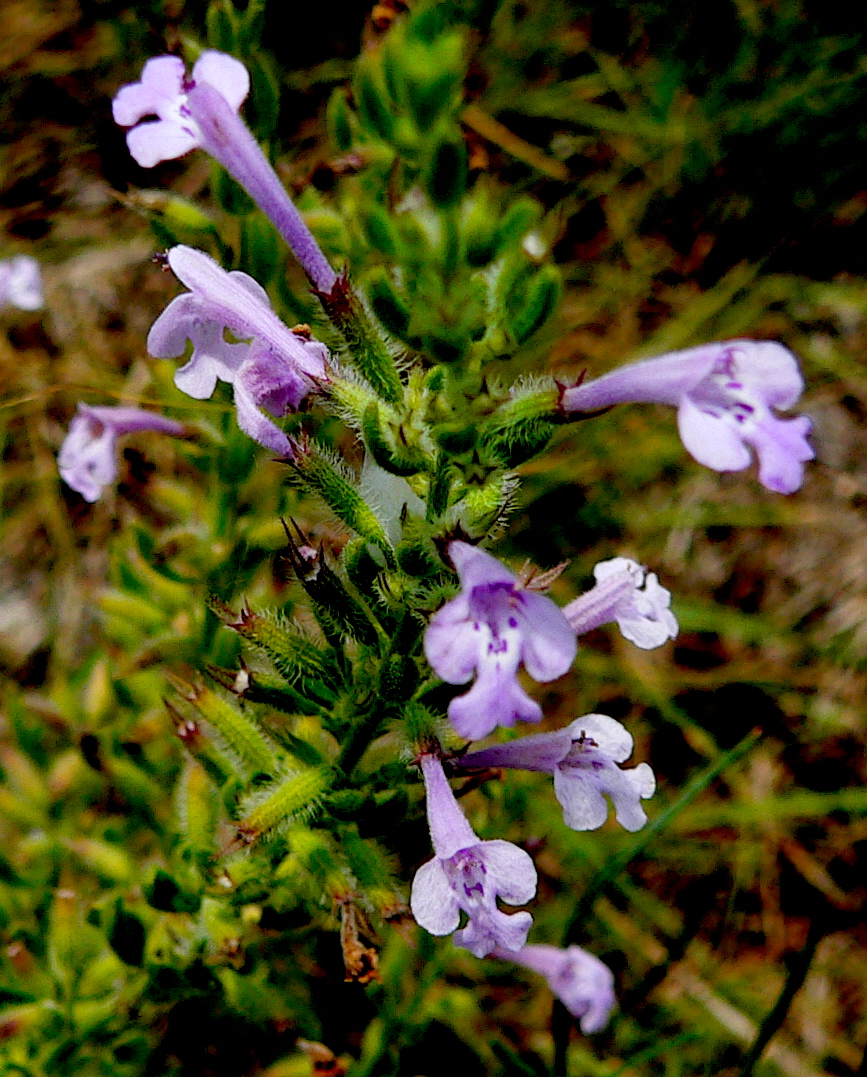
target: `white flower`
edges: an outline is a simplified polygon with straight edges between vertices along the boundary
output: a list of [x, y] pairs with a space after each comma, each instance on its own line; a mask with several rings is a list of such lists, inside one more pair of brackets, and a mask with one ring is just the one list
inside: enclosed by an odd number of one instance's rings
[[26, 311], [34, 311], [43, 307], [44, 300], [40, 266], [36, 259], [27, 255], [18, 255], [8, 260], [0, 261], [0, 307], [8, 304]]
[[678, 624], [670, 608], [671, 596], [669, 591], [660, 585], [655, 574], [646, 574], [645, 569], [636, 562], [628, 558], [619, 557], [596, 564], [593, 571], [597, 583], [594, 588], [565, 607], [562, 613], [579, 636], [602, 625], [616, 621], [624, 637], [642, 649], [654, 649], [678, 634]]

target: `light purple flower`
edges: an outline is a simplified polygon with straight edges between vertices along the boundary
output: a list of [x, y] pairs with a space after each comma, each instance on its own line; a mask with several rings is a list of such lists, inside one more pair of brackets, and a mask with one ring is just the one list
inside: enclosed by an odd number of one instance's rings
[[[302, 337], [288, 329], [271, 308], [267, 294], [254, 279], [239, 271], [227, 272], [205, 253], [187, 246], [176, 246], [168, 252], [168, 264], [190, 291], [173, 299], [153, 325], [147, 338], [148, 353], [157, 358], [173, 358], [184, 354], [188, 339], [194, 347], [189, 361], [176, 372], [175, 383], [182, 391], [199, 400], [212, 396], [218, 379], [233, 384], [239, 425], [245, 432], [276, 454], [292, 456], [292, 445], [284, 433], [262, 413], [262, 408], [277, 419], [297, 407], [316, 381], [326, 377], [327, 348], [319, 342]], [[231, 343], [225, 339], [226, 329], [241, 342]]]
[[[141, 81], [123, 86], [113, 100], [113, 118], [120, 126], [132, 128], [127, 132], [127, 143], [131, 154], [141, 167], [150, 168], [163, 161], [174, 159], [203, 144], [203, 135], [188, 106], [188, 90], [199, 81], [206, 82], [218, 92], [236, 114], [249, 92], [250, 83], [248, 71], [241, 62], [228, 55], [214, 51], [205, 51], [194, 66], [191, 81], [186, 80], [185, 64], [179, 57], [167, 55], [149, 59], [143, 68]], [[140, 122], [149, 116], [156, 116], [154, 121]]]
[[613, 974], [601, 960], [576, 945], [563, 949], [548, 945], [527, 945], [517, 953], [509, 953], [497, 948], [491, 955], [504, 960], [510, 960], [542, 975], [547, 981], [551, 990], [573, 1016], [579, 1019], [581, 1030], [587, 1034], [603, 1030], [616, 1003]]
[[624, 637], [642, 649], [653, 649], [676, 637], [679, 625], [669, 607], [671, 600], [670, 592], [660, 585], [655, 574], [646, 574], [645, 569], [633, 560], [621, 557], [597, 563], [593, 571], [597, 582], [595, 587], [566, 606], [562, 611], [566, 619], [579, 636], [597, 627], [616, 621]]
[[[140, 82], [121, 87], [113, 102], [113, 117], [119, 125], [130, 128], [126, 139], [132, 156], [142, 167], [152, 167], [162, 161], [178, 158], [198, 146], [210, 154], [245, 189], [273, 223], [293, 251], [316, 289], [329, 295], [338, 279], [255, 139], [238, 114], [251, 84], [245, 65], [227, 54], [211, 50], [204, 52], [193, 66], [191, 79], [186, 78], [184, 62], [176, 56], [159, 56], [146, 62]], [[156, 120], [140, 122], [153, 115]]]
[[182, 424], [142, 409], [122, 407], [93, 407], [80, 403], [58, 455], [58, 469], [64, 481], [91, 503], [99, 499], [104, 488], [114, 483], [118, 477], [117, 443], [120, 436], [143, 430], [151, 430], [175, 436], [184, 436], [185, 428]]
[[4, 261], [0, 261], [0, 308], [8, 304], [25, 311], [34, 311], [43, 307], [44, 301], [40, 266], [36, 259], [27, 255], [18, 255]]
[[643, 763], [624, 771], [617, 765], [629, 758], [633, 749], [633, 738], [621, 723], [603, 714], [590, 714], [577, 719], [561, 730], [533, 735], [464, 755], [459, 765], [469, 768], [503, 767], [553, 773], [555, 794], [562, 807], [566, 825], [575, 830], [595, 830], [605, 823], [609, 809], [606, 796], [613, 802], [617, 822], [630, 832], [640, 830], [648, 820], [640, 801], [651, 797], [655, 791], [655, 778], [649, 764]]
[[516, 677], [521, 662], [536, 681], [548, 682], [567, 672], [576, 654], [575, 633], [551, 598], [522, 589], [516, 577], [491, 555], [467, 543], [456, 541], [449, 544], [449, 555], [459, 575], [462, 591], [435, 614], [425, 634], [424, 646], [428, 661], [441, 678], [451, 684], [465, 684], [476, 673], [476, 681], [468, 692], [451, 700], [448, 715], [456, 731], [468, 740], [479, 739], [489, 734], [497, 725], [512, 726], [516, 720], [537, 721], [541, 718], [541, 706], [522, 689]]
[[[413, 879], [410, 903], [415, 920], [432, 935], [442, 936], [454, 932], [454, 944], [470, 950], [476, 957], [485, 957], [497, 946], [510, 954], [524, 946], [532, 920], [531, 914], [523, 911], [508, 915], [498, 909], [497, 898], [510, 905], [524, 904], [535, 895], [537, 880], [536, 870], [528, 854], [513, 844], [503, 840], [480, 841], [464, 816], [447, 781], [440, 760], [431, 755], [423, 755], [420, 762], [426, 788], [427, 812], [435, 858], [421, 867]], [[468, 916], [467, 924], [458, 931], [461, 911]]]
[[565, 412], [592, 412], [623, 402], [651, 402], [671, 405], [678, 409], [678, 428], [685, 448], [699, 463], [718, 471], [738, 471], [750, 465], [752, 448], [758, 458], [760, 482], [773, 491], [792, 494], [803, 482], [803, 464], [815, 455], [807, 440], [812, 425], [809, 418], [778, 419], [774, 409], [789, 410], [799, 398], [805, 386], [795, 356], [780, 343], [734, 340], [704, 345], [631, 364], [564, 391], [561, 404]]

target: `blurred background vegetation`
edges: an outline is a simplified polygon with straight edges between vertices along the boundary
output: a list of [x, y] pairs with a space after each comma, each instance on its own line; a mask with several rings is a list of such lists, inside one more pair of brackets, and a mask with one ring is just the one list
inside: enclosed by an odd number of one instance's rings
[[[798, 496], [773, 497], [747, 476], [710, 474], [684, 456], [670, 412], [633, 406], [558, 433], [554, 450], [522, 467], [521, 508], [499, 552], [546, 566], [572, 559], [555, 592], [562, 602], [587, 585], [595, 561], [623, 553], [648, 564], [672, 591], [682, 632], [673, 647], [646, 655], [602, 630], [587, 639], [572, 674], [544, 691], [550, 728], [595, 710], [625, 721], [660, 780], [648, 830], [632, 837], [611, 824], [592, 836], [565, 831], [548, 782], [513, 772], [465, 800], [479, 834], [522, 841], [540, 867], [534, 941], [579, 941], [615, 970], [620, 1006], [605, 1033], [583, 1038], [537, 979], [426, 937], [404, 919], [380, 939], [382, 982], [344, 983], [336, 909], [303, 895], [316, 914], [263, 900], [252, 879], [238, 883], [237, 849], [198, 850], [213, 868], [206, 887], [177, 836], [197, 783], [166, 711], [167, 675], [234, 661], [239, 647], [205, 610], [208, 593], [293, 607], [279, 517], [288, 510], [326, 546], [344, 542], [321, 512], [281, 486], [259, 450], [232, 432], [227, 399], [194, 403], [172, 388], [173, 365], [146, 358], [145, 333], [177, 286], [150, 263], [153, 252], [176, 238], [221, 250], [229, 263], [268, 273], [290, 319], [310, 314], [303, 280], [200, 154], [142, 172], [110, 119], [110, 99], [150, 55], [235, 41], [255, 72], [248, 115], [333, 258], [357, 253], [361, 233], [345, 231], [359, 162], [334, 146], [325, 117], [331, 94], [348, 87], [357, 55], [377, 49], [404, 12], [402, 4], [336, 3], [289, 10], [278, 4], [7, 0], [0, 11], [0, 256], [31, 252], [44, 264], [47, 299], [44, 313], [0, 312], [0, 544], [0, 1070], [21, 1076], [222, 1077], [364, 1074], [783, 1075], [866, 1074], [867, 1015], [865, 977], [867, 590], [867, 160], [867, 16], [861, 8], [803, 0], [473, 1], [439, 4], [465, 36], [468, 64], [462, 120], [474, 178], [530, 194], [546, 208], [539, 232], [566, 277], [564, 304], [530, 349], [535, 369], [600, 372], [633, 357], [737, 335], [781, 340], [803, 359], [818, 459]], [[198, 438], [179, 445], [143, 438], [125, 450], [119, 488], [91, 507], [59, 482], [54, 457], [76, 402], [156, 404], [197, 427]], [[406, 876], [429, 854], [417, 802], [391, 839]], [[198, 205], [213, 225], [166, 201], [167, 191]]]

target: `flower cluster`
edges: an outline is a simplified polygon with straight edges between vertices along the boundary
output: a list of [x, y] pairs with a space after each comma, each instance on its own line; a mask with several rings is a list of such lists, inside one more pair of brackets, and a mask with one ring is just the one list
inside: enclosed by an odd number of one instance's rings
[[[246, 272], [226, 270], [204, 251], [175, 244], [163, 259], [185, 289], [157, 317], [146, 340], [152, 358], [182, 360], [173, 377], [177, 388], [196, 401], [209, 400], [220, 382], [231, 386], [238, 426], [257, 443], [290, 464], [301, 487], [315, 491], [356, 538], [337, 574], [303, 537], [290, 538], [291, 559], [330, 649], [321, 653], [304, 638], [305, 666], [292, 669], [292, 708], [308, 689], [318, 698], [303, 714], [323, 714], [323, 726], [340, 744], [337, 791], [353, 802], [353, 770], [387, 717], [390, 721], [410, 697], [431, 720], [408, 734], [423, 781], [433, 857], [416, 870], [410, 905], [419, 925], [482, 958], [506, 959], [542, 975], [587, 1033], [603, 1028], [614, 1005], [613, 974], [584, 950], [527, 943], [537, 872], [529, 853], [504, 839], [479, 839], [457, 801], [448, 774], [485, 780], [491, 767], [549, 773], [568, 828], [596, 830], [612, 815], [627, 832], [642, 829], [657, 782], [647, 762], [625, 768], [634, 740], [623, 724], [604, 714], [581, 715], [564, 727], [450, 753], [440, 742], [442, 700], [456, 737], [472, 743], [519, 722], [541, 722], [544, 711], [519, 677], [546, 684], [566, 674], [577, 657], [579, 636], [614, 623], [627, 641], [645, 650], [661, 647], [679, 632], [669, 592], [637, 561], [618, 556], [595, 565], [593, 587], [561, 608], [544, 590], [553, 573], [532, 580], [517, 576], [480, 545], [511, 508], [515, 460], [557, 421], [589, 417], [620, 403], [643, 401], [674, 406], [683, 445], [699, 463], [719, 471], [741, 470], [757, 457], [759, 481], [772, 490], [790, 494], [802, 484], [804, 463], [812, 458], [809, 418], [778, 416], [795, 405], [804, 387], [795, 357], [778, 343], [737, 340], [709, 344], [634, 363], [594, 379], [499, 391], [482, 368], [491, 340], [520, 337], [519, 326], [473, 328], [471, 357], [430, 334], [406, 332], [414, 359], [396, 358], [395, 343], [371, 311], [400, 326], [401, 305], [369, 302], [330, 265], [239, 112], [250, 90], [249, 74], [239, 60], [206, 50], [188, 75], [178, 56], [156, 56], [114, 99], [114, 115], [139, 166], [149, 168], [198, 148], [208, 152], [250, 195], [296, 255], [322, 307], [323, 334], [340, 356], [340, 363], [305, 325], [284, 325], [263, 287]], [[212, 724], [238, 721], [227, 740], [246, 745], [251, 772], [283, 778], [251, 793], [238, 832], [247, 842], [319, 801], [333, 777], [324, 753], [302, 744], [298, 774], [272, 762], [269, 743], [227, 704], [215, 708]], [[80, 405], [57, 460], [62, 478], [91, 503], [117, 478], [117, 439], [142, 430], [188, 437], [187, 427], [146, 410]], [[360, 479], [304, 435], [290, 436], [279, 421], [319, 400], [355, 429], [365, 457]], [[325, 670], [331, 655], [338, 655], [334, 683], [371, 684], [371, 668], [388, 706], [378, 704], [373, 689], [335, 707]], [[462, 217], [432, 168], [427, 210], [446, 207], [449, 229]], [[10, 284], [0, 263], [0, 291], [34, 303], [35, 284]], [[229, 625], [253, 640], [260, 620], [250, 610]], [[473, 410], [472, 392], [486, 384], [485, 408]], [[373, 277], [389, 289], [407, 273]], [[448, 564], [457, 576], [457, 594], [445, 580]], [[450, 156], [438, 147], [436, 161], [444, 172]], [[423, 671], [420, 650], [430, 667], [447, 688]], [[473, 288], [488, 287], [475, 264]], [[485, 301], [493, 313], [498, 301], [495, 288]], [[354, 662], [360, 678], [343, 680]], [[357, 802], [375, 801], [367, 788]], [[463, 380], [458, 361], [472, 368]]]
[[[620, 557], [595, 566], [596, 586], [561, 610], [548, 596], [530, 590], [489, 553], [461, 541], [452, 541], [447, 551], [460, 579], [461, 591], [434, 615], [425, 633], [425, 655], [436, 673], [449, 684], [464, 684], [476, 675], [470, 690], [453, 698], [447, 713], [456, 732], [468, 741], [484, 738], [498, 726], [512, 727], [516, 720], [539, 721], [543, 711], [515, 679], [520, 665], [537, 681], [550, 681], [567, 672], [576, 655], [578, 635], [615, 621], [626, 639], [645, 649], [657, 647], [678, 634], [668, 592], [635, 561]], [[603, 1027], [613, 1003], [611, 974], [600, 961], [576, 947], [567, 950], [525, 945], [532, 918], [525, 911], [508, 916], [496, 909], [496, 896], [510, 904], [523, 904], [535, 894], [535, 872], [525, 853], [506, 841], [479, 841], [461, 812], [438, 759], [426, 753], [419, 759], [426, 787], [428, 817], [435, 857], [417, 872], [413, 885], [411, 906], [417, 921], [434, 935], [454, 933], [454, 942], [480, 956], [506, 957], [543, 974], [587, 1032]], [[648, 763], [624, 771], [620, 766], [633, 752], [633, 738], [621, 724], [607, 715], [593, 714], [577, 718], [564, 729], [525, 737], [469, 753], [452, 761], [462, 771], [500, 767], [551, 773], [567, 827], [590, 831], [606, 823], [611, 800], [617, 822], [628, 831], [638, 831], [648, 820], [640, 801], [653, 796], [656, 781]], [[468, 916], [466, 926], [457, 931], [461, 910]]]
[[[189, 291], [173, 299], [151, 328], [146, 347], [154, 358], [180, 358], [191, 344], [190, 358], [176, 371], [175, 385], [197, 401], [211, 397], [219, 380], [232, 384], [238, 423], [243, 431], [278, 457], [293, 458], [293, 442], [274, 421], [297, 409], [307, 395], [328, 378], [329, 349], [314, 339], [305, 325], [290, 330], [273, 311], [267, 293], [251, 276], [239, 271], [227, 272], [205, 252], [181, 245], [168, 250], [165, 261]], [[139, 82], [122, 87], [113, 101], [114, 119], [128, 129], [128, 146], [136, 162], [146, 169], [201, 147], [219, 161], [252, 196], [280, 230], [316, 288], [326, 294], [334, 288], [337, 278], [250, 131], [237, 114], [249, 92], [250, 80], [245, 66], [227, 54], [206, 50], [187, 79], [183, 61], [171, 55], [148, 60]], [[96, 500], [102, 488], [116, 477], [116, 466], [107, 464], [112, 438], [101, 443], [99, 468], [94, 472], [92, 439], [82, 439], [80, 422], [64, 443], [60, 463], [61, 476], [88, 500]], [[81, 479], [89, 467], [94, 479]]]

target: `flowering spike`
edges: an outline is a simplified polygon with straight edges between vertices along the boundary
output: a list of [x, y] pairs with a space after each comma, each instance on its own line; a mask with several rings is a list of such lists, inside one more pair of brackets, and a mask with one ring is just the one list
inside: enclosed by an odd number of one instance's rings
[[476, 681], [468, 692], [451, 700], [448, 715], [458, 734], [468, 739], [481, 739], [498, 725], [511, 726], [516, 720], [539, 721], [542, 708], [525, 693], [515, 677], [522, 661], [529, 674], [538, 681], [550, 681], [566, 673], [576, 654], [575, 634], [552, 599], [521, 588], [516, 577], [491, 555], [464, 542], [453, 541], [447, 549], [461, 580], [462, 592], [436, 613], [425, 634], [425, 654], [440, 678], [452, 684], [464, 684], [476, 673]]
[[773, 491], [792, 494], [803, 482], [803, 464], [815, 455], [807, 440], [812, 424], [805, 416], [782, 420], [772, 410], [792, 408], [803, 390], [803, 381], [795, 356], [779, 343], [736, 340], [704, 345], [631, 364], [564, 391], [560, 402], [564, 413], [593, 412], [621, 402], [646, 402], [667, 404], [678, 408], [678, 428], [685, 448], [699, 463], [718, 471], [744, 470], [751, 463], [751, 447], [758, 458], [760, 482]]
[[[416, 921], [434, 936], [455, 933], [454, 942], [482, 958], [498, 947], [509, 953], [522, 949], [533, 919], [527, 911], [506, 915], [497, 908], [497, 897], [508, 904], [517, 905], [529, 901], [536, 892], [536, 871], [529, 854], [504, 840], [479, 841], [458, 805], [439, 760], [431, 755], [423, 755], [420, 761], [426, 788], [427, 811], [435, 857], [419, 869], [413, 881], [410, 905]], [[461, 910], [468, 915], [466, 927], [457, 931]]]
[[58, 455], [58, 469], [64, 481], [91, 503], [97, 501], [105, 487], [114, 483], [118, 477], [117, 442], [120, 436], [143, 430], [150, 430], [180, 437], [187, 432], [182, 424], [143, 409], [118, 407], [93, 407], [80, 403]]
[[562, 612], [578, 636], [613, 621], [617, 622], [624, 637], [642, 649], [652, 649], [677, 636], [678, 623], [669, 608], [671, 594], [660, 585], [655, 574], [646, 574], [644, 568], [631, 559], [619, 557], [596, 564], [593, 572], [597, 582], [595, 587], [565, 607]]
[[582, 1032], [591, 1034], [604, 1028], [616, 1003], [613, 987], [613, 976], [609, 968], [599, 959], [575, 945], [562, 949], [548, 945], [528, 945], [516, 953], [510, 953], [498, 947], [492, 952], [492, 956], [514, 962], [540, 974], [546, 979], [553, 993], [573, 1016], [579, 1019]]
[[633, 739], [622, 724], [605, 715], [591, 714], [577, 719], [560, 731], [533, 735], [466, 755], [461, 761], [463, 767], [506, 767], [553, 773], [556, 796], [564, 809], [564, 822], [574, 830], [592, 830], [604, 825], [608, 815], [607, 795], [613, 802], [617, 821], [627, 830], [633, 832], [642, 828], [648, 820], [639, 800], [649, 798], [655, 792], [655, 779], [649, 764], [643, 763], [625, 772], [616, 765], [626, 760], [632, 752]]

